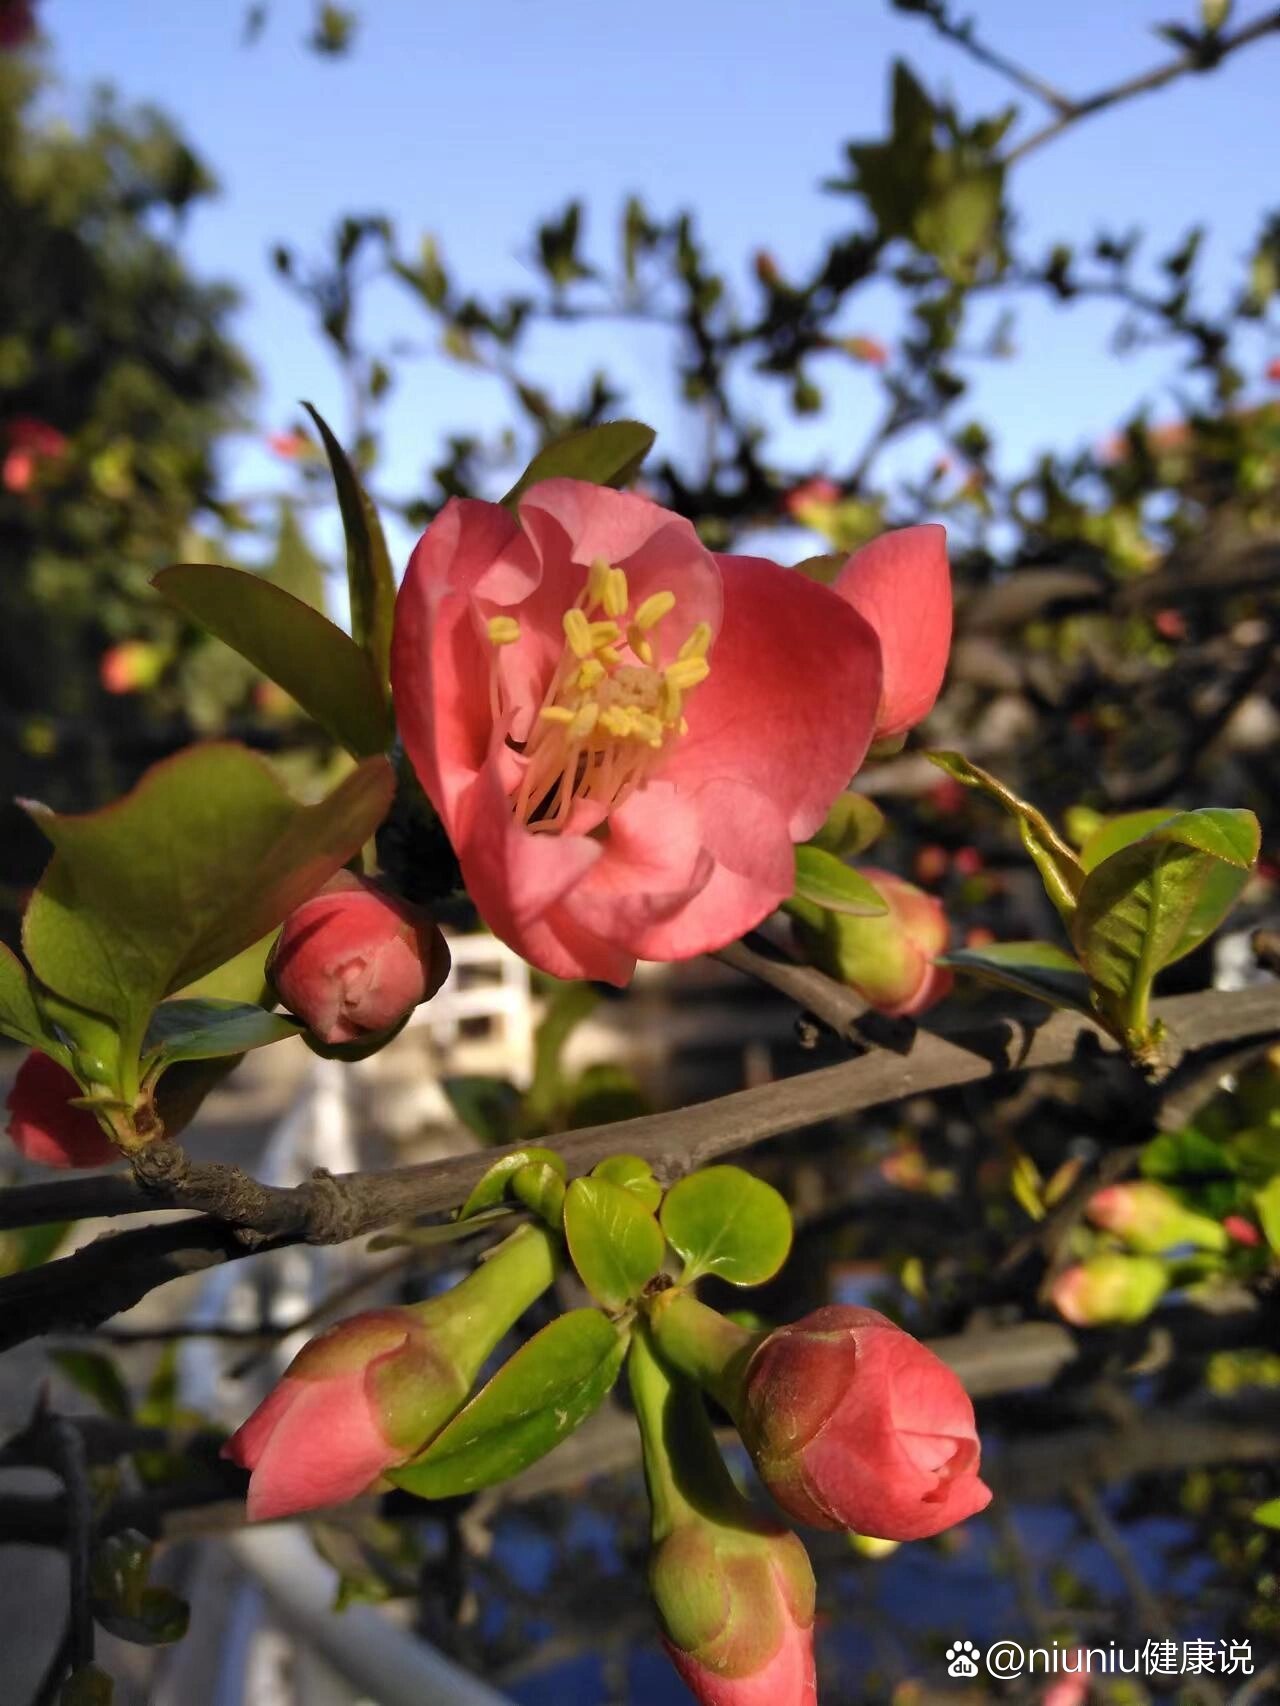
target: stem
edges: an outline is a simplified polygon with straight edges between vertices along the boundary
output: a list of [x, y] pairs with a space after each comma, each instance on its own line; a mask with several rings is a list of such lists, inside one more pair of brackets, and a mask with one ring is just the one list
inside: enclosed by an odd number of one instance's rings
[[731, 1414], [736, 1411], [742, 1373], [751, 1352], [762, 1336], [741, 1328], [699, 1301], [686, 1289], [672, 1288], [657, 1294], [648, 1305], [650, 1329], [656, 1346], [667, 1361], [717, 1399]]
[[731, 1523], [741, 1519], [744, 1503], [718, 1450], [700, 1394], [688, 1380], [675, 1373], [658, 1357], [650, 1328], [642, 1321], [636, 1327], [628, 1359], [628, 1377], [643, 1448], [645, 1474], [653, 1515], [652, 1538], [657, 1545], [683, 1521], [701, 1517]]
[[74, 1671], [93, 1662], [95, 1647], [94, 1623], [90, 1598], [90, 1555], [93, 1531], [93, 1512], [84, 1442], [78, 1429], [71, 1421], [55, 1417], [50, 1423], [57, 1465], [66, 1490], [68, 1519], [67, 1538], [69, 1569], [69, 1616], [67, 1654], [70, 1669]]
[[417, 1313], [447, 1347], [459, 1369], [468, 1378], [473, 1380], [490, 1353], [525, 1311], [551, 1284], [560, 1266], [560, 1245], [546, 1227], [530, 1224], [522, 1227], [493, 1251], [467, 1278], [452, 1290], [417, 1307]]

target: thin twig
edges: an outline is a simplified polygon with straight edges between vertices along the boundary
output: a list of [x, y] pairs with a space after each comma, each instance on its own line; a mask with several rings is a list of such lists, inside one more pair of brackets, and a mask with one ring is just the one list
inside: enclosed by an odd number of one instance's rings
[[1072, 111], [1074, 104], [1071, 98], [1047, 80], [1021, 66], [1001, 52], [981, 41], [975, 34], [970, 20], [958, 23], [949, 17], [942, 6], [920, 12], [938, 34], [959, 47], [973, 59], [998, 73], [1014, 84], [1043, 102], [1056, 112], [1064, 115]]

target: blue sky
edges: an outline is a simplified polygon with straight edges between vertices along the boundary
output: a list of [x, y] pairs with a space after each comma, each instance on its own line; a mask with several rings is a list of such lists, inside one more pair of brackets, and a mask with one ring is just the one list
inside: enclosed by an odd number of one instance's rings
[[[1011, 98], [1008, 86], [881, 0], [658, 0], [620, 5], [581, 0], [367, 0], [356, 51], [334, 62], [301, 50], [312, 0], [274, 0], [269, 28], [253, 49], [241, 45], [242, 0], [159, 7], [151, 0], [42, 0], [51, 58], [69, 108], [98, 79], [174, 112], [220, 179], [223, 195], [194, 217], [183, 241], [195, 267], [237, 282], [246, 297], [236, 328], [263, 377], [257, 408], [264, 432], [287, 423], [299, 397], [312, 397], [341, 431], [345, 411], [335, 370], [268, 263], [274, 241], [313, 251], [340, 211], [387, 211], [410, 246], [432, 231], [458, 278], [481, 289], [528, 282], [520, 250], [535, 221], [575, 193], [587, 204], [591, 230], [607, 238], [625, 195], [639, 190], [659, 213], [693, 204], [713, 248], [749, 299], [751, 253], [766, 245], [786, 268], [806, 266], [825, 239], [848, 225], [853, 203], [821, 193], [819, 179], [840, 166], [842, 140], [883, 131], [891, 58], [904, 52], [931, 85], [949, 88], [971, 110], [991, 110]], [[1223, 69], [1091, 121], [1018, 168], [1013, 191], [1032, 239], [1076, 238], [1141, 217], [1166, 247], [1197, 218], [1211, 221], [1210, 275], [1222, 284], [1236, 276], [1266, 207], [1280, 36], [1238, 56]], [[1020, 359], [982, 372], [975, 407], [994, 417], [1011, 458], [1036, 447], [1096, 441], [1138, 396], [1172, 413], [1167, 363], [1147, 356], [1121, 364], [1105, 356], [1111, 311], [1080, 308], [1066, 315], [1028, 312], [1018, 335]], [[1151, 25], [1182, 11], [1194, 19], [1197, 0], [967, 0], [986, 37], [1078, 95], [1167, 56]], [[387, 420], [385, 481], [408, 490], [446, 428], [502, 426], [508, 417], [498, 384], [431, 356], [408, 369]], [[635, 387], [634, 409], [678, 435], [659, 330], [547, 333], [537, 351], [547, 378], [582, 376], [601, 358]], [[847, 462], [878, 405], [872, 380], [853, 370], [835, 393], [833, 411], [783, 439], [798, 463]], [[280, 467], [251, 443], [232, 454], [231, 486], [256, 489], [281, 477]], [[865, 294], [847, 329], [892, 339], [895, 328], [889, 296]], [[389, 292], [371, 302], [379, 327], [422, 337], [426, 325]], [[1238, 18], [1252, 16], [1261, 0], [1240, 0]]]

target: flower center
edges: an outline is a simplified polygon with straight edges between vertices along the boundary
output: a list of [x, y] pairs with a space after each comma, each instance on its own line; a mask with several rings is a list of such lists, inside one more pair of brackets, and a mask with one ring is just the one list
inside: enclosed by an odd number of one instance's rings
[[[599, 559], [591, 565], [582, 594], [563, 617], [564, 648], [544, 694], [523, 749], [525, 768], [511, 798], [516, 818], [532, 830], [555, 833], [565, 829], [576, 801], [590, 802], [611, 811], [646, 782], [667, 746], [688, 729], [683, 712], [684, 697], [710, 674], [711, 626], [697, 622], [669, 662], [662, 662], [661, 627], [677, 606], [675, 593], [664, 590], [649, 595], [633, 608], [625, 572]], [[503, 704], [496, 652], [520, 639], [520, 623], [511, 615], [497, 615], [488, 622], [488, 638], [495, 651], [491, 679], [491, 700], [496, 720]]]

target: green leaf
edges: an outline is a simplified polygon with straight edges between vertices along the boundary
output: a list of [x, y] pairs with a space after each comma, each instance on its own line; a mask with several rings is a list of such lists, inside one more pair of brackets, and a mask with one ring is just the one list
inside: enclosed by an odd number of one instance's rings
[[565, 1095], [562, 1055], [571, 1034], [594, 1010], [600, 998], [598, 992], [589, 982], [575, 981], [556, 983], [545, 1013], [536, 1029], [534, 1040], [534, 1060], [532, 1080], [525, 1097], [525, 1113], [531, 1129], [547, 1130], [555, 1124]]
[[506, 1480], [549, 1452], [599, 1407], [615, 1382], [626, 1351], [627, 1339], [596, 1309], [578, 1309], [559, 1316], [518, 1351], [413, 1462], [388, 1474], [392, 1482], [424, 1498], [441, 1498], [471, 1492]]
[[301, 1033], [303, 1027], [287, 1017], [251, 1004], [205, 998], [164, 1001], [151, 1015], [143, 1045], [143, 1054], [150, 1066], [158, 1066], [161, 1071], [177, 1061], [210, 1059], [243, 1053]]
[[504, 1201], [516, 1173], [526, 1166], [544, 1162], [556, 1169], [562, 1179], [566, 1176], [567, 1170], [563, 1159], [552, 1150], [536, 1146], [526, 1146], [499, 1158], [485, 1173], [472, 1190], [456, 1216], [459, 1221], [465, 1221], [486, 1210], [496, 1207]]
[[545, 1161], [529, 1163], [519, 1169], [511, 1178], [511, 1191], [513, 1196], [557, 1233], [561, 1231], [566, 1193], [563, 1165], [557, 1156], [555, 1164]]
[[796, 878], [794, 898], [808, 902], [830, 912], [860, 916], [876, 916], [888, 913], [887, 903], [870, 881], [833, 854], [811, 844], [796, 847]]
[[304, 806], [287, 793], [264, 762], [234, 743], [193, 746], [153, 767], [128, 795], [99, 811], [74, 817], [31, 804], [27, 808], [56, 851], [25, 913], [23, 946], [36, 977], [72, 1002], [116, 1021], [132, 1047], [140, 1044], [149, 1015], [163, 997], [208, 974], [259, 940], [361, 848], [386, 813], [394, 787], [394, 772], [383, 757], [365, 759], [320, 803]]
[[665, 1250], [663, 1234], [650, 1209], [629, 1189], [599, 1177], [575, 1179], [570, 1185], [564, 1203], [564, 1233], [575, 1268], [590, 1294], [606, 1308], [619, 1310], [638, 1296], [661, 1269]]
[[519, 1090], [507, 1079], [486, 1075], [454, 1075], [440, 1080], [440, 1086], [460, 1123], [486, 1143], [494, 1146], [512, 1142], [517, 1135], [522, 1102]]
[[846, 791], [838, 796], [830, 809], [822, 827], [806, 844], [841, 858], [849, 858], [859, 856], [878, 839], [885, 827], [885, 816], [869, 797]]
[[961, 784], [984, 793], [996, 801], [1014, 818], [1022, 844], [1038, 869], [1047, 894], [1063, 918], [1069, 922], [1074, 912], [1084, 873], [1074, 852], [1038, 810], [1017, 796], [995, 777], [954, 751], [932, 750], [923, 755]]
[[792, 1240], [792, 1218], [786, 1202], [774, 1188], [740, 1168], [725, 1164], [698, 1171], [677, 1182], [666, 1194], [659, 1217], [666, 1238], [686, 1262], [683, 1284], [709, 1273], [737, 1286], [752, 1286], [765, 1283], [779, 1271], [788, 1257]]
[[1092, 1016], [1089, 979], [1074, 957], [1053, 943], [1035, 940], [994, 943], [979, 949], [957, 950], [937, 958], [937, 964], [1031, 996], [1056, 1008], [1071, 1008]]
[[643, 1158], [628, 1154], [620, 1154], [601, 1160], [592, 1171], [592, 1176], [628, 1191], [652, 1214], [662, 1200], [663, 1189], [654, 1176], [652, 1165]]
[[1255, 1507], [1251, 1514], [1254, 1522], [1271, 1529], [1280, 1530], [1280, 1496], [1267, 1501]]
[[593, 1062], [565, 1087], [562, 1111], [563, 1124], [570, 1130], [640, 1117], [652, 1113], [652, 1105], [633, 1072], [618, 1062]]
[[1263, 1232], [1273, 1252], [1280, 1253], [1280, 1175], [1278, 1175], [1254, 1195], [1254, 1205]]
[[396, 593], [394, 574], [377, 510], [362, 487], [343, 448], [313, 405], [303, 402], [321, 435], [334, 479], [346, 539], [350, 610], [354, 640], [370, 656], [379, 685], [388, 680], [393, 616]]
[[108, 1356], [94, 1351], [67, 1349], [50, 1352], [50, 1360], [80, 1392], [91, 1399], [104, 1414], [118, 1420], [129, 1420], [133, 1415], [133, 1404], [127, 1387], [116, 1365]]
[[490, 1223], [510, 1220], [514, 1210], [499, 1207], [480, 1212], [463, 1220], [457, 1220], [423, 1227], [407, 1226], [374, 1235], [365, 1246], [367, 1254], [398, 1248], [436, 1248], [479, 1235]]
[[0, 942], [0, 1031], [18, 1041], [47, 1052], [53, 1052], [33, 996], [25, 967], [15, 954], [4, 944]]
[[1082, 869], [1087, 874], [1111, 855], [1141, 838], [1176, 814], [1167, 807], [1124, 814], [1104, 820], [1085, 840], [1080, 849], [1079, 858]]
[[1230, 1178], [1235, 1172], [1231, 1151], [1223, 1144], [1191, 1126], [1159, 1134], [1144, 1147], [1138, 1163], [1143, 1177], [1166, 1181]]
[[389, 746], [393, 732], [389, 701], [368, 653], [319, 611], [257, 574], [215, 564], [180, 564], [158, 572], [151, 583], [170, 602], [249, 661], [289, 693], [329, 734], [358, 758], [381, 752]]
[[1155, 974], [1197, 948], [1222, 922], [1247, 882], [1259, 850], [1260, 828], [1252, 812], [1208, 808], [1176, 815], [1098, 863], [1085, 879], [1071, 928], [1074, 945], [1091, 979], [1103, 994], [1104, 1010], [1136, 1033], [1144, 1031], [1147, 995]]
[[181, 1639], [186, 1634], [190, 1613], [187, 1604], [168, 1589], [151, 1585], [149, 1579], [153, 1548], [150, 1541], [138, 1531], [124, 1530], [106, 1537], [97, 1547], [91, 1567], [90, 1592], [94, 1618], [109, 1633], [131, 1643], [145, 1645], [167, 1644]]
[[115, 1699], [114, 1680], [94, 1663], [78, 1667], [67, 1679], [58, 1695], [58, 1706], [112, 1706]]
[[24, 1228], [0, 1231], [0, 1277], [5, 1277], [41, 1265], [52, 1257], [69, 1229], [71, 1222], [53, 1222]]
[[599, 485], [622, 486], [637, 472], [655, 441], [654, 429], [637, 422], [624, 420], [604, 423], [576, 431], [546, 446], [536, 454], [520, 478], [501, 501], [510, 508], [517, 507], [519, 498], [534, 485], [548, 479], [566, 477]]

